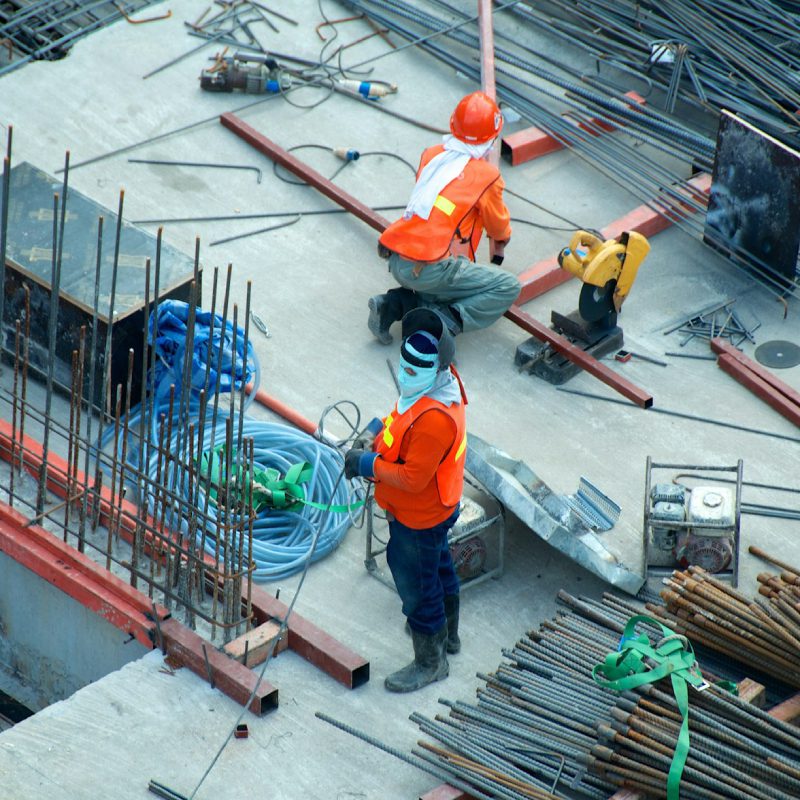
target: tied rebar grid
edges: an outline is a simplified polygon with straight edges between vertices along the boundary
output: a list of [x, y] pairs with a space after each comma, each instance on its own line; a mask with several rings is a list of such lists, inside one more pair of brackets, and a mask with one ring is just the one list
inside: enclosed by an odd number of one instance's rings
[[[638, 791], [650, 798], [667, 798], [667, 780], [681, 725], [681, 717], [669, 680], [620, 694], [597, 686], [592, 677], [592, 668], [616, 650], [628, 619], [644, 610], [641, 602], [607, 593], [599, 600], [577, 598], [560, 591], [559, 602], [568, 609], [530, 633], [503, 654], [507, 660], [494, 673], [477, 675], [486, 685], [478, 689], [476, 703], [439, 700], [450, 712], [431, 719], [415, 712], [411, 718], [424, 734], [440, 742], [435, 746], [421, 740], [416, 756], [426, 755], [440, 769], [449, 770], [460, 785], [480, 777], [479, 789], [492, 798], [546, 797], [607, 799], [618, 786]], [[690, 750], [680, 785], [681, 800], [784, 800], [800, 793], [800, 730], [774, 718], [725, 691], [713, 686], [702, 692], [690, 690]], [[639, 625], [654, 644], [664, 635], [652, 625]]]
[[74, 42], [90, 33], [151, 5], [154, 0], [89, 0], [36, 0], [27, 3], [22, 0], [0, 0], [0, 75], [10, 72], [34, 60], [56, 60], [64, 57]]
[[[250, 577], [252, 573], [254, 448], [253, 438], [244, 437], [241, 423], [244, 394], [231, 392], [228, 407], [222, 407], [219, 386], [210, 386], [211, 357], [206, 365], [204, 385], [199, 394], [199, 416], [189, 415], [188, 398], [192, 389], [191, 346], [187, 347], [181, 385], [170, 385], [168, 410], [153, 421], [154, 395], [143, 388], [139, 424], [132, 424], [131, 394], [134, 375], [134, 350], [128, 350], [125, 380], [111, 387], [111, 330], [114, 319], [114, 290], [110, 294], [108, 335], [100, 352], [98, 331], [99, 307], [96, 287], [90, 332], [81, 325], [78, 348], [71, 353], [71, 385], [63, 385], [54, 375], [59, 314], [61, 244], [66, 213], [69, 158], [67, 154], [63, 192], [54, 194], [51, 302], [48, 330], [47, 364], [44, 389], [31, 380], [31, 289], [25, 284], [22, 316], [14, 321], [12, 349], [6, 346], [7, 327], [2, 325], [3, 345], [0, 354], [14, 368], [0, 389], [0, 418], [10, 421], [10, 432], [0, 435], [0, 455], [8, 464], [7, 492], [2, 499], [23, 512], [30, 521], [54, 533], [169, 609], [182, 610], [186, 624], [195, 630], [200, 619], [209, 628], [211, 642], [221, 630], [224, 643], [252, 627]], [[145, 264], [145, 316], [158, 312], [161, 241], [159, 230], [153, 272], [150, 258]], [[142, 342], [142, 386], [146, 388], [154, 358], [145, 324]], [[198, 242], [186, 340], [193, 339], [199, 272]], [[117, 224], [112, 286], [116, 278], [123, 207], [121, 192]], [[104, 219], [98, 219], [96, 283], [98, 287]], [[231, 271], [229, 266], [224, 293], [223, 329], [227, 323]], [[214, 319], [218, 277], [215, 269], [211, 314]], [[5, 213], [0, 226], [0, 241], [5, 242], [8, 233]], [[222, 349], [215, 353], [217, 375], [222, 370]], [[55, 411], [62, 396], [68, 399], [68, 411]], [[8, 208], [10, 191], [5, 183], [2, 208]], [[95, 388], [100, 386], [101, 405], [95, 403]], [[234, 332], [239, 308], [233, 304]], [[209, 539], [213, 539], [213, 555], [207, 555]], [[5, 167], [10, 166], [10, 142]], [[246, 353], [249, 328], [244, 331]]]
[[[528, 4], [522, 2], [495, 18], [494, 51], [497, 97], [517, 111], [523, 119], [540, 128], [614, 182], [625, 188], [645, 205], [723, 255], [736, 270], [754, 278], [753, 266], [760, 284], [779, 297], [797, 294], [798, 279], [789, 280], [755, 253], [736, 251], [712, 230], [704, 229], [708, 197], [686, 176], [713, 171], [715, 143], [707, 134], [695, 131], [676, 116], [656, 109], [652, 104], [641, 105], [608, 82], [587, 74], [575, 65], [575, 56], [589, 42], [594, 42], [589, 54], [600, 63], [608, 63], [604, 30], [550, 18]], [[436, 37], [419, 42], [420, 48], [480, 84], [480, 47], [477, 25], [467, 25], [469, 15], [444, 0], [420, 0], [412, 4], [401, 0], [345, 0], [350, 7], [368, 15], [374, 22], [412, 42], [422, 34], [437, 33]], [[518, 31], [526, 27], [543, 29], [548, 36], [576, 49], [557, 58], [525, 45]], [[626, 42], [615, 37], [616, 29], [607, 36], [623, 50]], [[577, 3], [578, 15], [589, 5], [601, 8], [607, 4]], [[636, 71], [620, 61], [612, 64], [628, 72]], [[732, 80], [727, 73], [719, 78], [721, 84]], [[509, 13], [517, 15], [512, 21], [502, 19]], [[454, 28], [453, 19], [466, 24]], [[589, 220], [582, 227], [598, 227]], [[647, 73], [643, 80], [653, 83]]]

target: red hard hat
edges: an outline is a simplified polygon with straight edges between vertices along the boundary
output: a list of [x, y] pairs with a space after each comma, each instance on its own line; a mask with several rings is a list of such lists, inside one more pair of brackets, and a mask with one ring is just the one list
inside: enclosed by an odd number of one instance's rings
[[496, 137], [501, 131], [503, 124], [503, 117], [498, 106], [488, 95], [481, 91], [477, 91], [465, 96], [458, 104], [450, 118], [450, 130], [455, 137], [469, 144], [482, 144]]

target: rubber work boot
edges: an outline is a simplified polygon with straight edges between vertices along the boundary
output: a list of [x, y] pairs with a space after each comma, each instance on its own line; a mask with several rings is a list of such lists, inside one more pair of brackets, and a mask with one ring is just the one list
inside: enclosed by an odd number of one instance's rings
[[[459, 595], [452, 595], [444, 598], [448, 633], [446, 644], [446, 652], [451, 655], [459, 653], [461, 648], [461, 642], [458, 635], [459, 613], [459, 606], [460, 604]], [[411, 635], [412, 630], [407, 620], [405, 626], [405, 630], [406, 634]]]
[[412, 629], [411, 633], [414, 652], [414, 661], [386, 678], [384, 683], [387, 690], [394, 692], [408, 692], [415, 691], [433, 682], [446, 678], [449, 673], [449, 665], [447, 661], [446, 651], [447, 628], [445, 624], [440, 630], [433, 634], [424, 634]]
[[394, 341], [389, 329], [391, 325], [395, 320], [391, 311], [389, 299], [387, 295], [377, 295], [370, 298], [368, 302], [369, 311], [368, 328], [381, 344], [388, 345]]
[[460, 652], [461, 646], [460, 638], [458, 634], [460, 599], [459, 595], [452, 595], [444, 597], [444, 604], [447, 621], [447, 628], [448, 632], [446, 648], [448, 654], [456, 654]]

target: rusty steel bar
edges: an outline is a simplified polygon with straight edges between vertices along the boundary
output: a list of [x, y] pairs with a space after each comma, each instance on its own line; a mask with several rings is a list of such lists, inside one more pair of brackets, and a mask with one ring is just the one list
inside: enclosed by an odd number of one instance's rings
[[338, 187], [330, 181], [276, 144], [232, 113], [225, 113], [220, 116], [221, 124], [230, 130], [257, 150], [305, 181], [371, 227], [381, 232], [389, 225], [389, 221]]

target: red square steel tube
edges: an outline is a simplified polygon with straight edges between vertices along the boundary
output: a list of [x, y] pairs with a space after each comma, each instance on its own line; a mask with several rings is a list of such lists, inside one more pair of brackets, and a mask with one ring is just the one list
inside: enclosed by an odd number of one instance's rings
[[512, 305], [505, 315], [519, 326], [537, 338], [549, 344], [555, 350], [635, 403], [644, 408], [652, 407], [653, 399], [651, 395], [616, 373], [568, 340], [523, 311], [517, 305]]
[[198, 635], [176, 620], [170, 619], [160, 624], [160, 632], [166, 654], [171, 662], [185, 666], [220, 689], [219, 690], [243, 706], [253, 696], [248, 707], [254, 714], [261, 716], [278, 707], [278, 689], [262, 679], [259, 683], [257, 673], [208, 644]]
[[[287, 623], [289, 648], [300, 655], [348, 688], [356, 688], [369, 681], [370, 671], [369, 662], [304, 617], [293, 611]], [[251, 600], [254, 614], [259, 624], [270, 619], [285, 621], [288, 606], [259, 587], [253, 584]], [[243, 590], [243, 596], [248, 592], [246, 586]]]
[[730, 375], [788, 420], [800, 428], [800, 406], [788, 399], [769, 383], [760, 377], [739, 360], [727, 354], [719, 354], [718, 359], [718, 366]]
[[342, 190], [315, 170], [299, 160], [232, 113], [225, 113], [219, 118], [222, 124], [257, 150], [302, 179], [345, 209], [375, 229], [381, 232], [390, 224], [388, 220]]
[[[501, 143], [501, 154], [514, 166], [554, 152], [564, 148], [564, 144], [541, 128], [532, 126], [504, 136]], [[600, 119], [594, 119], [591, 124], [576, 122], [567, 114], [563, 118], [592, 135], [600, 135], [601, 131], [610, 132], [614, 130], [614, 126]], [[644, 105], [647, 101], [635, 91], [629, 91], [624, 94], [639, 105]]]
[[778, 377], [758, 363], [754, 361], [728, 342], [720, 338], [711, 339], [711, 349], [719, 355], [726, 355], [740, 363], [757, 377], [774, 389], [777, 394], [782, 396], [792, 403], [800, 408], [800, 392], [782, 381]]

